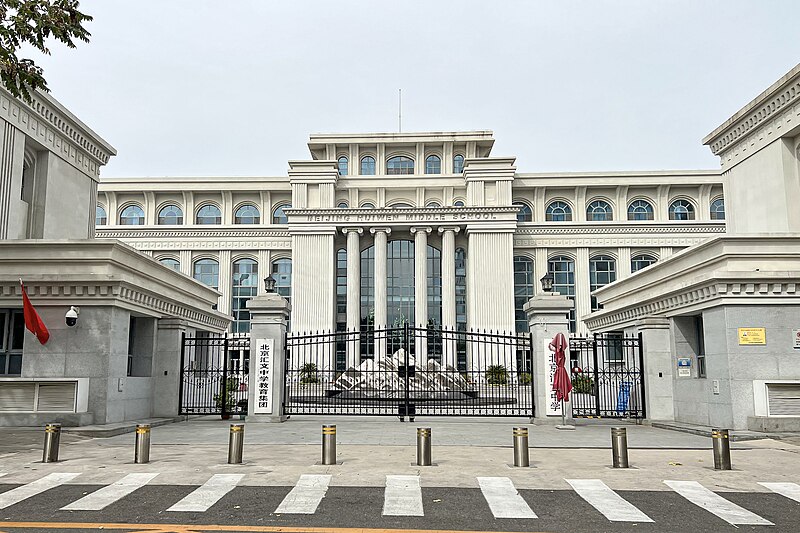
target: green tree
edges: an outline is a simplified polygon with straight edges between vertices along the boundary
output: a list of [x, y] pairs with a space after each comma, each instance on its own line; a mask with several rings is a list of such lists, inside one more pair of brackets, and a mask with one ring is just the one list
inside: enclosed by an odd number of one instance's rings
[[75, 39], [88, 43], [90, 34], [83, 26], [84, 22], [92, 21], [92, 17], [79, 11], [79, 0], [0, 0], [0, 80], [5, 88], [16, 97], [31, 101], [31, 92], [37, 89], [49, 92], [42, 68], [36, 65], [32, 59], [18, 57], [21, 47], [28, 45], [47, 55], [51, 54], [46, 42], [51, 38], [61, 42], [71, 48], [75, 48]]

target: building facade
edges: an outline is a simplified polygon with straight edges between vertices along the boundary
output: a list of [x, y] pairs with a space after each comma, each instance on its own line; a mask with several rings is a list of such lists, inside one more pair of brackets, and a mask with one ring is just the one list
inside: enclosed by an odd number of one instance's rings
[[555, 275], [555, 290], [574, 299], [570, 328], [578, 335], [589, 334], [583, 319], [598, 307], [590, 292], [726, 230], [722, 177], [719, 171], [596, 172], [588, 173], [527, 173], [518, 171], [513, 157], [494, 157], [492, 151], [494, 139], [491, 131], [433, 133], [323, 134], [310, 136], [308, 161], [290, 161], [287, 176], [235, 178], [105, 178], [98, 190], [96, 237], [118, 239], [221, 292], [217, 310], [233, 315], [232, 332], [248, 333], [250, 319], [244, 302], [264, 289], [259, 280], [272, 273], [280, 293], [292, 299], [292, 331], [339, 331], [400, 324], [433, 325], [451, 329], [528, 330], [522, 306], [537, 290], [540, 278], [549, 271]]

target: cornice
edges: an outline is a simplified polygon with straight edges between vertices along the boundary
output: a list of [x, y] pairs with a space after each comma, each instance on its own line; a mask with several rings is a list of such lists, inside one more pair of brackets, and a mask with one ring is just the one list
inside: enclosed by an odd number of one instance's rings
[[181, 238], [257, 238], [290, 238], [289, 230], [275, 230], [265, 229], [261, 230], [249, 228], [245, 229], [223, 228], [195, 229], [167, 228], [161, 229], [154, 227], [143, 229], [125, 229], [121, 227], [105, 228], [101, 226], [96, 229], [96, 238], [115, 239], [168, 238], [176, 239]]
[[590, 330], [599, 331], [628, 326], [641, 319], [653, 316], [670, 316], [674, 313], [700, 309], [727, 303], [741, 305], [787, 304], [800, 305], [800, 285], [796, 278], [786, 279], [763, 279], [744, 282], [737, 279], [712, 279], [702, 284], [670, 293], [662, 297], [618, 310], [602, 311], [583, 317], [583, 321]]
[[182, 250], [194, 251], [251, 250], [291, 250], [292, 242], [290, 238], [282, 241], [238, 240], [168, 240], [129, 240], [122, 238], [122, 242], [142, 251], [169, 251], [176, 252]]
[[32, 93], [32, 102], [29, 104], [15, 98], [6, 89], [0, 89], [0, 117], [8, 122], [49, 149], [53, 153], [88, 175], [96, 179], [99, 175], [99, 167], [106, 164], [111, 156], [116, 154], [116, 150], [84, 124], [51, 96], [38, 92]]

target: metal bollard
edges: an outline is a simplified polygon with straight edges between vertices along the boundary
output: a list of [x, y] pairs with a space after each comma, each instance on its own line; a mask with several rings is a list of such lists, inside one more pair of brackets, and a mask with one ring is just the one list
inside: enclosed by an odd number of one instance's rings
[[323, 425], [322, 430], [322, 465], [335, 465], [337, 456], [336, 447], [336, 425]]
[[514, 458], [514, 467], [529, 467], [529, 452], [528, 427], [513, 427], [513, 434]]
[[51, 423], [46, 425], [45, 430], [45, 434], [42, 463], [58, 462], [61, 428], [61, 424], [55, 423]]
[[138, 424], [136, 428], [135, 449], [135, 457], [134, 462], [137, 464], [149, 463], [150, 450], [151, 430], [150, 424]]
[[715, 470], [731, 470], [730, 444], [729, 435], [729, 430], [725, 429], [720, 429], [714, 428], [712, 431], [712, 437], [714, 464]]
[[611, 428], [612, 451], [613, 459], [613, 468], [629, 468], [628, 450], [626, 428], [614, 427], [616, 428]]
[[417, 428], [417, 466], [431, 466], [432, 457], [431, 448], [431, 428]]
[[229, 448], [228, 453], [228, 464], [242, 464], [242, 458], [244, 434], [244, 424], [231, 424], [230, 427]]

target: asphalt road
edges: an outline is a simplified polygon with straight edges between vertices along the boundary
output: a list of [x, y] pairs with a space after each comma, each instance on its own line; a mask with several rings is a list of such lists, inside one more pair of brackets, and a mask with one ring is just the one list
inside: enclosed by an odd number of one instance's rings
[[[206, 512], [175, 512], [165, 510], [194, 490], [194, 486], [164, 485], [145, 486], [100, 511], [64, 511], [60, 508], [101, 487], [94, 485], [62, 485], [0, 510], [0, 532], [23, 531], [91, 530], [108, 529], [126, 531], [214, 531], [201, 525], [233, 526], [233, 531], [267, 531], [271, 528], [352, 528], [382, 530], [394, 529], [540, 532], [714, 532], [763, 530], [792, 533], [800, 532], [800, 504], [777, 494], [765, 493], [718, 493], [723, 497], [773, 522], [776, 526], [733, 526], [673, 492], [619, 491], [619, 495], [653, 519], [654, 523], [631, 523], [611, 522], [572, 491], [520, 490], [520, 494], [538, 516], [534, 519], [495, 519], [480, 489], [422, 488], [424, 516], [382, 517], [384, 490], [378, 487], [330, 487], [315, 513], [307, 515], [289, 514], [278, 515], [273, 512], [292, 487], [236, 487]], [[23, 523], [46, 522], [50, 524], [21, 528]], [[0, 493], [10, 490], [18, 485], [0, 485]], [[114, 524], [140, 524], [122, 529]], [[171, 528], [167, 524], [190, 526]], [[148, 524], [164, 524], [159, 529]], [[76, 529], [74, 523], [87, 524]]]
[[[43, 428], [17, 429], [4, 427], [0, 429], [0, 457], [8, 454], [31, 450], [42, 450], [44, 439], [44, 433]], [[90, 439], [90, 437], [81, 436], [62, 432], [60, 441], [62, 446], [76, 442]]]

